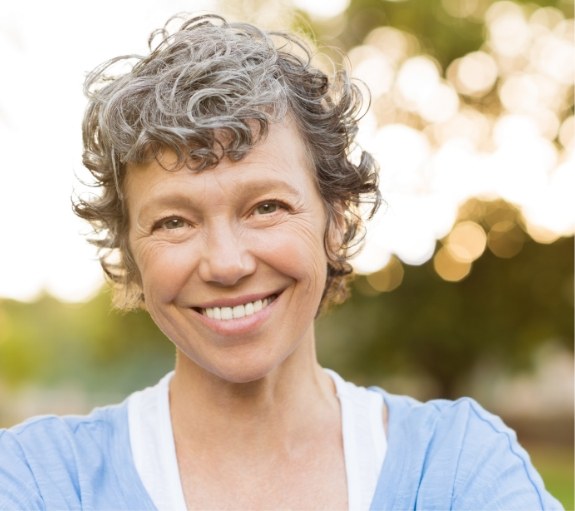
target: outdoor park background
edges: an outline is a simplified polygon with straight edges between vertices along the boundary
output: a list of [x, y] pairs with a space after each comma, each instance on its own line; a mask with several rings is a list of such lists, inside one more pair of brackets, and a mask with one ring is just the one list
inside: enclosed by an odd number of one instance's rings
[[359, 274], [353, 285], [353, 298], [318, 321], [319, 360], [359, 384], [376, 384], [423, 399], [472, 395], [516, 429], [551, 491], [573, 510], [573, 235], [575, 231], [575, 129], [573, 99], [575, 64], [573, 5], [570, 0], [510, 1], [477, 0], [183, 1], [103, 1], [96, 4], [24, 1], [0, 7], [0, 52], [5, 63], [0, 91], [0, 145], [3, 159], [0, 186], [0, 426], [8, 426], [37, 413], [83, 413], [95, 405], [121, 400], [131, 391], [153, 383], [173, 365], [173, 350], [143, 312], [124, 315], [113, 311], [93, 252], [80, 236], [87, 229], [71, 215], [70, 193], [86, 193], [77, 180], [85, 178], [80, 163], [81, 84], [86, 71], [116, 54], [144, 52], [148, 34], [176, 12], [205, 10], [274, 27], [293, 27], [313, 36], [322, 50], [353, 71], [372, 91], [372, 104], [362, 123], [359, 142], [377, 156], [382, 166], [381, 188], [386, 204], [368, 228], [365, 247], [354, 262]]

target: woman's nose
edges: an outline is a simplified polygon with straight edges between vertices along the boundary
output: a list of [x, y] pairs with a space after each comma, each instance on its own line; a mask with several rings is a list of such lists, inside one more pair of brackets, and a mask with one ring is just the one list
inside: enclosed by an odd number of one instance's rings
[[226, 222], [221, 222], [216, 226], [212, 226], [205, 234], [203, 254], [199, 266], [199, 275], [202, 280], [224, 286], [231, 286], [237, 283], [244, 277], [254, 273], [256, 266], [255, 258], [242, 233], [240, 226], [230, 225]]

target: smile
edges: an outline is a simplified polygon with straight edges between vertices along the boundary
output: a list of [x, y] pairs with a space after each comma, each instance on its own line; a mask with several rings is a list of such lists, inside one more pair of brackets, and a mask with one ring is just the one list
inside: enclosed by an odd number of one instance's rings
[[263, 299], [232, 307], [213, 307], [200, 309], [201, 314], [206, 316], [211, 319], [222, 320], [227, 320], [238, 319], [253, 315], [266, 307], [274, 301], [277, 295], [273, 295]]

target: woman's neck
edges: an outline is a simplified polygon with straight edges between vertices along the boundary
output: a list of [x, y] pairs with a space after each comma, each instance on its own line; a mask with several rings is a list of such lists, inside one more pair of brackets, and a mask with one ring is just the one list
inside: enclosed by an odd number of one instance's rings
[[231, 448], [241, 448], [254, 455], [254, 449], [265, 451], [271, 449], [289, 450], [307, 436], [311, 438], [318, 427], [324, 427], [339, 419], [339, 406], [333, 382], [317, 363], [314, 352], [313, 357], [295, 353], [281, 365], [259, 380], [245, 383], [232, 383], [206, 372], [182, 354], [178, 354], [175, 374], [170, 386], [170, 408], [175, 439], [180, 448], [196, 451], [206, 449], [213, 453], [221, 448], [224, 452]]

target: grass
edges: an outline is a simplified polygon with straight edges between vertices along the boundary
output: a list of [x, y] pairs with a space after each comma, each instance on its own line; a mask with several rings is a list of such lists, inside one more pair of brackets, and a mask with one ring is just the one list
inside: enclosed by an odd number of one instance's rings
[[530, 454], [533, 464], [541, 475], [549, 492], [559, 500], [567, 511], [571, 511], [575, 510], [574, 484], [574, 457], [573, 446], [564, 446], [566, 447], [543, 445], [530, 445], [526, 447]]

